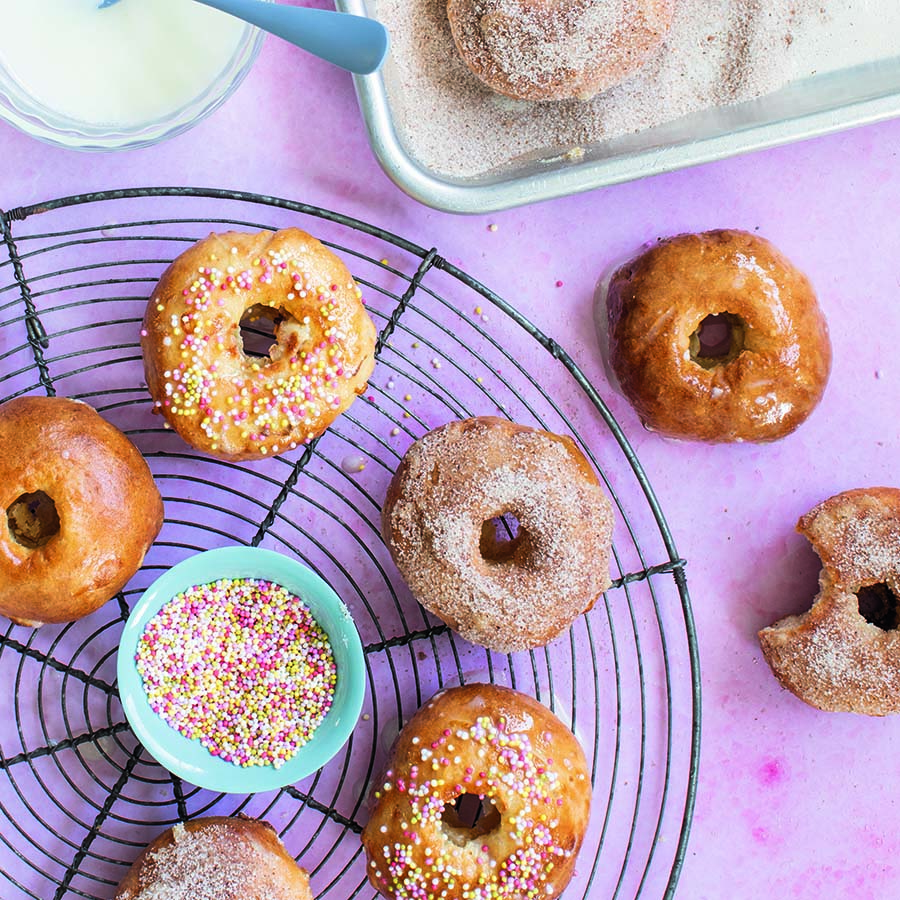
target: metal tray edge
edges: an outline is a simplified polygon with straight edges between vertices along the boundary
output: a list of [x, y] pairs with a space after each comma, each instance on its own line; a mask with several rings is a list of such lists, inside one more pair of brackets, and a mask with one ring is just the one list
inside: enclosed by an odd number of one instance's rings
[[[731, 133], [704, 138], [693, 143], [673, 145], [603, 160], [566, 164], [564, 168], [487, 185], [467, 184], [442, 178], [419, 165], [405, 150], [394, 128], [382, 74], [354, 77], [355, 88], [372, 149], [383, 170], [398, 187], [414, 199], [428, 206], [442, 211], [467, 214], [481, 214], [558, 198], [812, 138], [900, 116], [900, 95], [892, 95], [852, 102], [832, 109], [817, 111], [776, 122], [747, 127]], [[338, 9], [360, 15], [368, 14], [363, 0], [335, 0]]]

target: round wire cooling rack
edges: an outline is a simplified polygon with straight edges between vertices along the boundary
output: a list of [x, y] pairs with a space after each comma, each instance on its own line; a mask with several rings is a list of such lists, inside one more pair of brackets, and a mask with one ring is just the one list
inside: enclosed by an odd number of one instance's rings
[[[179, 820], [210, 814], [265, 817], [310, 874], [318, 898], [373, 898], [359, 835], [366, 818], [366, 794], [401, 724], [441, 686], [490, 679], [536, 696], [576, 731], [592, 766], [593, 802], [590, 827], [567, 898], [672, 897], [684, 857], [694, 803], [700, 734], [700, 687], [696, 640], [682, 561], [641, 465], [603, 401], [566, 353], [498, 296], [436, 253], [370, 225], [302, 203], [223, 190], [166, 188], [114, 191], [66, 198], [0, 213], [7, 258], [0, 261], [0, 398], [56, 392], [88, 401], [135, 442], [150, 464], [166, 504], [166, 522], [143, 567], [116, 599], [80, 622], [35, 630], [0, 625], [0, 893], [5, 898], [110, 898], [133, 860], [157, 833]], [[235, 543], [265, 546], [296, 557], [326, 578], [352, 611], [364, 644], [368, 683], [362, 718], [346, 747], [318, 773], [284, 790], [249, 796], [216, 794], [187, 784], [158, 766], [133, 735], [124, 719], [115, 684], [115, 649], [130, 607], [161, 571], [197, 551]], [[349, 264], [379, 331], [376, 369], [367, 391], [320, 439], [289, 455], [238, 465], [197, 455], [152, 415], [141, 366], [139, 331], [147, 296], [164, 268], [179, 252], [211, 230], [276, 228], [297, 225], [320, 238]], [[574, 437], [600, 474], [616, 509], [612, 588], [565, 636], [541, 651], [501, 656], [466, 643], [414, 603], [379, 538], [380, 501], [409, 443], [446, 420], [492, 413]], [[249, 343], [267, 337], [244, 332]]]

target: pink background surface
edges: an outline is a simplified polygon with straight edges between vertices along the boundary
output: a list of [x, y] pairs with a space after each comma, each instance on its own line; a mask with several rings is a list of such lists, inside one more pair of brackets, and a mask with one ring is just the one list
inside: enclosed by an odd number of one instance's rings
[[[778, 617], [807, 608], [816, 588], [817, 559], [792, 527], [800, 514], [839, 489], [894, 483], [900, 429], [896, 414], [900, 359], [894, 352], [900, 290], [899, 121], [487, 217], [462, 218], [430, 210], [407, 198], [381, 173], [369, 149], [349, 77], [270, 39], [248, 80], [224, 107], [194, 130], [157, 148], [114, 155], [87, 155], [51, 148], [0, 124], [0, 206], [7, 208], [82, 191], [149, 185], [214, 186], [266, 193], [324, 206], [380, 225], [427, 247], [431, 245], [517, 306], [571, 354], [604, 396], [633, 443], [663, 506], [687, 569], [700, 646], [703, 688], [703, 742], [696, 814], [678, 897], [884, 898], [899, 895], [900, 768], [893, 763], [900, 722], [816, 712], [779, 688], [761, 657], [754, 632]], [[599, 273], [649, 239], [678, 232], [724, 226], [760, 230], [811, 276], [831, 326], [835, 365], [823, 404], [796, 434], [772, 446], [708, 446], [668, 442], [644, 431], [626, 403], [608, 388], [592, 325], [593, 291]]]

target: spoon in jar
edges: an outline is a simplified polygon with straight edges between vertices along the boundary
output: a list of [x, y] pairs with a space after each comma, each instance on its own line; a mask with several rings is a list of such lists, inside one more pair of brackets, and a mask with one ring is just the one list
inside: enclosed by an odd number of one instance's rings
[[[260, 0], [196, 0], [205, 5], [241, 19], [283, 39], [330, 63], [357, 74], [370, 74], [378, 70], [384, 62], [389, 46], [389, 34], [382, 24], [371, 18], [328, 10], [287, 6]], [[104, 9], [113, 6], [121, 0], [103, 0], [97, 8]]]

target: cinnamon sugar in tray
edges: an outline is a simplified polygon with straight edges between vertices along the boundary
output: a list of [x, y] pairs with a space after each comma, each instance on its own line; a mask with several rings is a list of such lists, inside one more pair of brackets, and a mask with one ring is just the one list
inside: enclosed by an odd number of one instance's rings
[[[776, 90], [791, 81], [900, 54], [900, 3], [895, 0], [676, 0], [673, 25], [663, 49], [633, 77], [588, 101], [543, 102], [519, 101], [494, 93], [480, 83], [461, 60], [454, 45], [446, 15], [446, 0], [373, 0], [374, 13], [392, 32], [392, 52], [384, 71], [385, 86], [397, 130], [410, 155], [430, 171], [454, 178], [476, 177], [501, 168], [523, 155], [557, 155], [560, 148], [575, 148], [641, 131], [704, 109], [749, 100]], [[621, 6], [624, 0], [594, 0], [599, 4]]]

